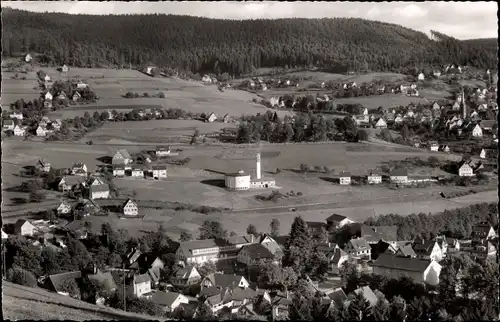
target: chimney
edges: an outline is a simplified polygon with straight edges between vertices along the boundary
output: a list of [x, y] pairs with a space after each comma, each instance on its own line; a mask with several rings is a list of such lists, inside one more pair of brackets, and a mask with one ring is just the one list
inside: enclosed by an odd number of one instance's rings
[[260, 153], [257, 153], [256, 168], [256, 179], [261, 179], [261, 157]]

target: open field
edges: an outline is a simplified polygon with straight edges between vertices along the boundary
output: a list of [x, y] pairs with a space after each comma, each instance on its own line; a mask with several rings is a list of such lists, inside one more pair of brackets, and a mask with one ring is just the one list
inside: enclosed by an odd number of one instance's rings
[[[11, 79], [16, 74], [12, 72], [2, 72], [2, 86], [1, 90], [2, 98], [2, 109], [10, 109], [9, 105], [14, 102], [20, 99], [24, 99], [24, 101], [28, 101], [40, 97], [40, 91], [38, 88], [38, 82], [36, 72], [18, 73], [19, 79]], [[22, 77], [26, 77], [26, 80], [20, 79]]]
[[[146, 315], [131, 313], [91, 304], [37, 288], [31, 288], [11, 283], [6, 281], [2, 281], [2, 309], [4, 319], [9, 320], [73, 320], [77, 321], [96, 320], [150, 320], [153, 318]], [[165, 320], [161, 319], [154, 317], [158, 320]]]

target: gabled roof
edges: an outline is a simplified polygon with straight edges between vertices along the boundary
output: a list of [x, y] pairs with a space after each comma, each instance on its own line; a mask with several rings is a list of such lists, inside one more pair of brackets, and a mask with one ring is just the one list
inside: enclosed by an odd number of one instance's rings
[[178, 297], [183, 296], [182, 294], [175, 292], [170, 292], [155, 291], [151, 298], [151, 301], [161, 306], [164, 306], [171, 307], [172, 305]]
[[71, 271], [73, 272], [68, 272], [57, 274], [51, 275], [50, 274], [49, 279], [56, 292], [64, 292], [62, 289], [63, 285], [68, 281], [73, 280], [75, 280], [82, 277], [81, 271]]
[[267, 248], [260, 244], [253, 244], [242, 247], [242, 248], [240, 252], [245, 251], [250, 259], [255, 260], [268, 259], [272, 259], [275, 257], [274, 256]]
[[388, 254], [382, 253], [373, 263], [373, 267], [389, 268], [391, 269], [407, 271], [423, 273], [431, 263], [431, 261], [422, 259], [400, 257]]
[[433, 248], [436, 243], [436, 242], [431, 240], [427, 240], [422, 243], [415, 243], [413, 247], [413, 248], [415, 251], [416, 252], [420, 252], [424, 253], [429, 254], [431, 253]]
[[412, 247], [410, 243], [407, 244], [402, 246], [398, 248], [397, 252], [401, 252], [402, 255], [406, 257], [416, 257], [416, 254]]
[[178, 269], [174, 272], [174, 276], [177, 278], [182, 279], [188, 279], [191, 274], [193, 270], [197, 271], [196, 267], [193, 265], [188, 265], [186, 266]]
[[111, 273], [112, 272], [104, 272], [98, 271], [97, 274], [87, 276], [89, 279], [97, 282], [107, 291], [111, 291], [117, 288], [117, 286]]
[[332, 221], [337, 221], [339, 222], [347, 218], [348, 217], [342, 216], [344, 215], [333, 214], [326, 219], [327, 222]]
[[91, 192], [102, 192], [109, 191], [109, 187], [108, 184], [104, 184], [100, 185], [91, 185], [90, 188]]
[[365, 286], [355, 290], [354, 293], [358, 295], [359, 294], [361, 293], [364, 297], [364, 298], [370, 302], [371, 306], [377, 305], [378, 299], [372, 290], [369, 286]]
[[136, 207], [137, 205], [137, 203], [133, 200], [130, 198], [129, 198], [124, 202], [123, 207], [124, 207], [130, 202], [134, 204]]
[[362, 251], [360, 250], [370, 249], [370, 247], [366, 239], [362, 238], [355, 238], [357, 239], [352, 239], [347, 243], [351, 244], [356, 251]]
[[123, 158], [127, 159], [131, 159], [131, 157], [127, 150], [123, 149], [120, 149], [116, 152], [119, 153]]
[[28, 220], [22, 219], [20, 219], [16, 221], [15, 226], [16, 229], [20, 229], [21, 227], [27, 223], [32, 226], [34, 227]]
[[139, 275], [134, 275], [133, 281], [135, 285], [136, 284], [151, 282], [151, 279], [149, 275], [147, 274], [143, 274]]
[[71, 175], [73, 176], [65, 176], [62, 178], [60, 182], [64, 180], [64, 183], [69, 186], [72, 186], [83, 183], [85, 180], [86, 179], [81, 176]]
[[336, 288], [332, 293], [328, 294], [328, 297], [333, 300], [336, 304], [341, 305], [347, 300], [347, 297], [345, 293], [342, 288]]
[[351, 177], [351, 173], [350, 172], [346, 172], [342, 171], [339, 175], [340, 178], [347, 177], [351, 178], [349, 177]]
[[220, 273], [215, 273], [208, 275], [206, 278], [210, 280], [215, 286], [219, 286], [223, 288], [228, 287], [236, 286], [237, 286], [244, 277], [243, 276], [226, 274]]
[[336, 264], [338, 264], [339, 263], [341, 258], [348, 255], [345, 251], [339, 248], [336, 248], [333, 252], [333, 257], [329, 258], [331, 263]]

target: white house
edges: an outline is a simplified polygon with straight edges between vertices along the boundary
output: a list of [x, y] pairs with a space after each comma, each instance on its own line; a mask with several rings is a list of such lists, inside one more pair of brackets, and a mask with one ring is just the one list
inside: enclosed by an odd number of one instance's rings
[[344, 248], [344, 251], [351, 256], [360, 258], [364, 258], [371, 259], [371, 248], [366, 239], [362, 238], [356, 238], [350, 240], [346, 244]]
[[46, 128], [39, 125], [36, 130], [36, 135], [39, 137], [43, 137], [47, 135], [47, 130]]
[[168, 292], [157, 291], [153, 293], [150, 299], [151, 301], [159, 306], [166, 312], [172, 312], [181, 304], [189, 304], [189, 299], [182, 294], [176, 292], [172, 292], [168, 291]]
[[133, 294], [138, 297], [142, 297], [143, 295], [151, 292], [151, 280], [148, 274], [144, 274], [140, 275], [134, 275], [133, 280]]
[[127, 164], [132, 163], [133, 160], [128, 151], [124, 149], [119, 149], [115, 154], [112, 159], [112, 163], [113, 165], [118, 164], [122, 164], [126, 165]]
[[81, 81], [78, 81], [77, 86], [78, 89], [82, 89], [87, 88], [88, 84], [85, 83]]
[[49, 100], [49, 101], [53, 100], [53, 95], [49, 92], [48, 91], [45, 95], [45, 100]]
[[62, 69], [62, 72], [66, 73], [70, 70], [69, 69], [67, 65], [63, 65], [61, 69]]
[[59, 205], [56, 210], [58, 214], [69, 214], [71, 212], [72, 208], [67, 202], [63, 200]]
[[208, 75], [204, 75], [202, 78], [202, 82], [209, 83], [213, 82], [212, 81], [212, 78]]
[[192, 285], [200, 282], [202, 278], [198, 271], [194, 265], [190, 265], [183, 267], [181, 267], [174, 272], [170, 279], [171, 285], [178, 287], [184, 287]]
[[166, 178], [167, 176], [167, 169], [166, 165], [159, 165], [155, 166], [152, 166], [153, 179], [154, 178]]
[[394, 120], [395, 123], [401, 123], [403, 122], [403, 118], [399, 113]]
[[73, 95], [72, 100], [75, 101], [79, 101], [77, 100], [81, 99], [82, 96], [81, 95], [79, 92], [75, 91], [75, 93]]
[[374, 172], [370, 172], [370, 173], [367, 178], [369, 184], [378, 184], [382, 182], [382, 176], [378, 173]]
[[390, 181], [393, 183], [407, 183], [408, 181], [408, 174], [406, 169], [404, 168], [397, 168], [399, 169], [394, 169], [390, 174]]
[[117, 177], [118, 176], [125, 176], [125, 167], [124, 165], [116, 164], [114, 165], [113, 166], [113, 176]]
[[351, 184], [351, 174], [348, 172], [341, 172], [339, 175], [339, 181], [340, 185], [347, 185]]
[[10, 118], [13, 119], [23, 120], [23, 116], [22, 112], [13, 112], [10, 114]]
[[89, 191], [89, 195], [91, 199], [105, 199], [109, 198], [110, 194], [109, 186], [107, 184], [104, 184], [100, 185], [91, 185]]
[[429, 147], [430, 151], [438, 152], [437, 151], [439, 150], [439, 146], [438, 142], [432, 141], [429, 142]]
[[41, 159], [40, 161], [39, 159], [35, 166], [37, 169], [43, 172], [49, 172], [51, 168], [51, 164], [50, 163], [45, 161], [46, 160]]
[[104, 185], [106, 183], [103, 180], [98, 177], [96, 177], [92, 179], [91, 182], [90, 186]]
[[216, 117], [215, 113], [212, 112], [207, 118], [207, 122], [212, 123], [217, 120], [217, 115]]
[[28, 221], [23, 219], [19, 219], [15, 224], [14, 226], [14, 230], [16, 234], [26, 236], [33, 236], [33, 235], [35, 231], [35, 226], [34, 226]]
[[432, 109], [435, 110], [439, 110], [441, 109], [440, 105], [436, 102], [434, 102], [432, 106]]
[[334, 214], [329, 217], [326, 220], [328, 226], [332, 226], [336, 228], [340, 228], [346, 225], [356, 222], [344, 216], [336, 214]]
[[472, 136], [477, 137], [481, 137], [483, 136], [483, 132], [480, 126], [478, 125], [480, 124], [475, 124], [477, 125], [473, 128], [472, 132]]
[[67, 97], [66, 93], [63, 91], [62, 90], [58, 96], [58, 99], [63, 100], [65, 100]]
[[28, 63], [32, 61], [32, 56], [28, 53], [25, 57], [25, 62]]
[[387, 128], [387, 124], [385, 120], [383, 118], [379, 118], [375, 125], [375, 128], [379, 129], [386, 128]]
[[440, 261], [442, 260], [443, 256], [443, 251], [438, 242], [429, 240], [429, 241], [416, 242], [413, 246], [413, 248], [416, 254], [417, 254], [417, 258], [420, 258], [439, 262]]
[[15, 127], [14, 122], [13, 120], [4, 120], [3, 123], [3, 129], [6, 130], [14, 130]]
[[72, 167], [72, 174], [75, 175], [86, 176], [87, 174], [87, 168], [85, 164], [80, 162], [76, 162]]
[[144, 171], [141, 167], [137, 165], [132, 168], [131, 175], [133, 177], [144, 177]]
[[128, 199], [123, 205], [123, 215], [126, 216], [137, 216], [138, 214], [138, 208], [137, 203], [132, 200], [133, 199]]
[[373, 263], [373, 274], [381, 275], [390, 278], [408, 277], [412, 279], [417, 283], [426, 283], [432, 285], [439, 285], [439, 277], [442, 267], [437, 262], [428, 260], [395, 256], [390, 254], [380, 254], [378, 258]]
[[465, 162], [459, 167], [459, 168], [458, 172], [459, 176], [463, 177], [467, 177], [474, 176], [473, 170], [469, 164]]
[[420, 73], [418, 76], [418, 80], [421, 81], [425, 79], [425, 77], [423, 73]]
[[166, 156], [170, 155], [171, 151], [170, 147], [168, 146], [166, 147], [156, 147], [156, 148], [155, 152], [156, 156]]
[[26, 129], [23, 127], [18, 126], [20, 125], [16, 125], [14, 128], [14, 135], [17, 136], [24, 136], [26, 133]]
[[49, 75], [45, 75], [44, 80], [46, 82], [50, 82], [51, 81], [51, 77]]

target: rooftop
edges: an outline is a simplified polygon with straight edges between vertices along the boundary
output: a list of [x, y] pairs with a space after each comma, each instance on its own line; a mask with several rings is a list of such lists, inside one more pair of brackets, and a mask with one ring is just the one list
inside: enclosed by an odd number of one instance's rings
[[423, 273], [427, 268], [431, 262], [430, 260], [426, 260], [414, 258], [410, 258], [400, 257], [384, 253], [379, 255], [379, 257], [373, 263], [373, 267], [379, 267], [407, 271]]

